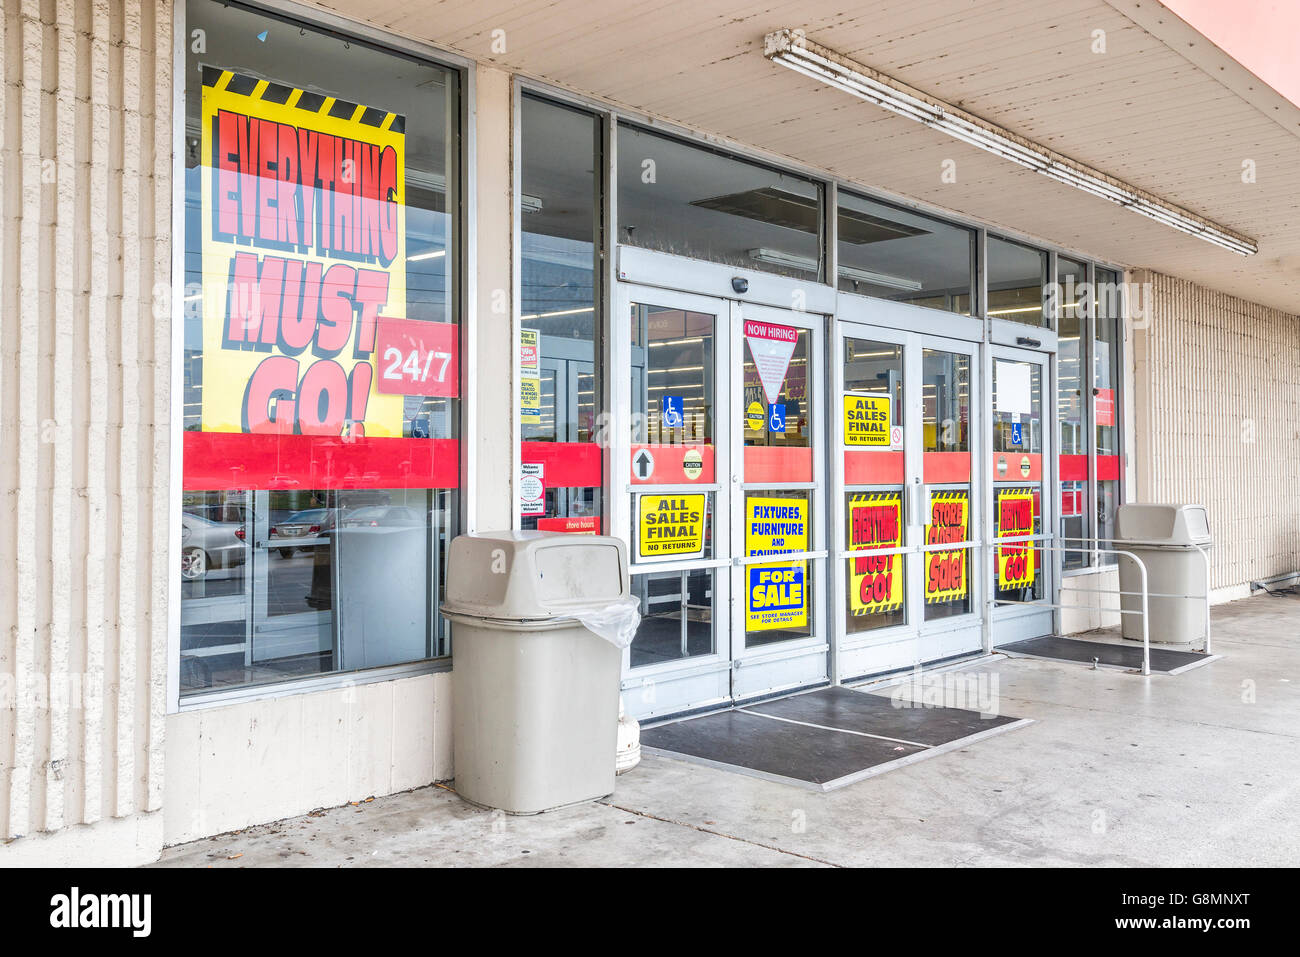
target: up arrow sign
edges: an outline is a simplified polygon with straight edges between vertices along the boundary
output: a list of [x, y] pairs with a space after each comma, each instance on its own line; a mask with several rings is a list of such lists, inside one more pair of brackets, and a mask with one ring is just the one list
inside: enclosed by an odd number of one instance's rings
[[644, 448], [633, 460], [638, 479], [645, 480], [650, 477], [654, 469], [654, 458]]

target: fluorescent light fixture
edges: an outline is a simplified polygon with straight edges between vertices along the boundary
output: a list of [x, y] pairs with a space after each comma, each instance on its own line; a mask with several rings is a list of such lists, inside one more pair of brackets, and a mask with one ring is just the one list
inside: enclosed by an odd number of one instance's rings
[[[922, 282], [849, 266], [843, 266], [838, 269], [841, 276], [847, 278], [876, 285], [908, 291], [919, 291], [922, 287]], [[747, 250], [749, 257], [753, 260], [807, 272], [816, 272], [818, 266], [814, 260], [777, 250], [764, 247], [760, 247]]]
[[543, 207], [543, 201], [538, 197], [525, 194], [521, 194], [520, 201], [521, 210], [525, 213], [533, 213], [541, 211]]
[[443, 257], [447, 254], [445, 249], [435, 249], [411, 256], [406, 257], [408, 262], [413, 262], [424, 261]]
[[593, 313], [595, 307], [578, 308], [521, 315], [520, 319], [531, 319], [548, 318]]
[[766, 35], [764, 53], [767, 58], [794, 71], [1071, 186], [1134, 211], [1163, 224], [1242, 255], [1254, 255], [1259, 249], [1252, 238], [1217, 224], [1018, 135], [943, 102], [808, 40], [802, 30], [784, 29]]
[[796, 270], [815, 273], [817, 269], [817, 262], [813, 259], [804, 257], [774, 249], [760, 247], [747, 250], [748, 257], [753, 260]]
[[874, 285], [906, 291], [920, 291], [924, 285], [919, 281], [890, 275], [850, 266], [840, 266], [838, 271], [841, 277]]

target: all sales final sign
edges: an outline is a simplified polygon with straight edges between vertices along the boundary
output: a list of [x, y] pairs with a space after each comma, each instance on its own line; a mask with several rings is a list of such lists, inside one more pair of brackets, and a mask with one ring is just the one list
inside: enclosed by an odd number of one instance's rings
[[402, 436], [404, 395], [455, 395], [458, 382], [456, 328], [454, 324], [406, 320], [405, 123], [400, 115], [207, 67], [203, 76], [202, 107], [203, 431], [341, 436]]

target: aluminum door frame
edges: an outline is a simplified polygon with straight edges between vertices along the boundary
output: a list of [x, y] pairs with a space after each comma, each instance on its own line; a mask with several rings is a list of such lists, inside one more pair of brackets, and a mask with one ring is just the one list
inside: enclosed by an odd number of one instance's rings
[[[730, 442], [720, 440], [718, 422], [730, 422], [730, 389], [722, 384], [729, 381], [731, 306], [727, 299], [620, 281], [614, 287], [610, 342], [612, 358], [609, 385], [612, 402], [607, 430], [612, 487], [609, 499], [610, 526], [606, 533], [621, 538], [627, 545], [632, 574], [714, 568], [714, 646], [712, 654], [631, 669], [631, 649], [624, 649], [621, 686], [627, 712], [637, 718], [648, 718], [731, 704], [730, 573], [732, 559], [730, 536], [712, 535], [714, 552], [712, 558], [636, 563], [633, 498], [638, 491], [712, 492], [715, 526], [719, 515], [731, 516]], [[714, 315], [714, 482], [708, 485], [633, 485], [631, 472], [632, 400], [632, 347], [629, 323], [632, 303], [670, 307]]]
[[[984, 648], [984, 624], [982, 536], [976, 533], [983, 527], [984, 471], [978, 465], [984, 444], [982, 403], [976, 401], [984, 386], [980, 344], [968, 336], [971, 321], [956, 317], [950, 331], [968, 334], [957, 337], [938, 335], [946, 323], [932, 323], [922, 332], [853, 319], [838, 318], [834, 326], [832, 381], [835, 399], [844, 395], [843, 344], [846, 338], [862, 338], [903, 347], [905, 408], [919, 408], [923, 395], [923, 351], [929, 349], [966, 355], [970, 362], [969, 434], [971, 463], [967, 523], [967, 589], [972, 598], [970, 613], [927, 623], [924, 618], [924, 522], [918, 523], [918, 499], [928, 500], [928, 485], [924, 482], [923, 415], [905, 416], [905, 458], [901, 505], [906, 536], [904, 542], [906, 623], [849, 637], [844, 601], [835, 598], [835, 682], [915, 667], [965, 653], [975, 654]], [[844, 454], [842, 411], [836, 410], [831, 443], [830, 513], [833, 529], [831, 593], [842, 597], [848, 588], [847, 510], [845, 505]]]
[[1044, 598], [1038, 603], [1022, 606], [994, 605], [996, 590], [996, 545], [993, 510], [993, 498], [998, 482], [995, 472], [992, 436], [993, 418], [993, 368], [996, 361], [1022, 361], [1041, 367], [1043, 440], [1040, 479], [1041, 524], [1043, 532], [1031, 539], [1052, 548], [1058, 541], [1059, 464], [1056, 452], [1057, 428], [1055, 353], [990, 343], [985, 348], [984, 374], [989, 387], [983, 392], [986, 426], [984, 432], [988, 451], [981, 472], [986, 476], [985, 518], [981, 533], [988, 544], [982, 564], [987, 585], [983, 594], [988, 608], [991, 647], [1055, 633], [1058, 620], [1055, 604], [1059, 602], [1060, 569], [1057, 552], [1043, 551]]
[[[731, 444], [732, 471], [729, 479], [733, 489], [730, 518], [733, 562], [732, 581], [732, 699], [739, 701], [828, 681], [832, 626], [826, 615], [827, 516], [825, 494], [825, 450], [827, 415], [825, 396], [825, 316], [731, 299], [731, 418], [727, 420]], [[749, 482], [744, 475], [744, 429], [738, 425], [744, 410], [744, 321], [751, 318], [809, 330], [807, 385], [813, 482], [783, 483]], [[809, 490], [810, 546], [806, 552], [795, 553], [814, 574], [805, 576], [805, 596], [812, 624], [810, 636], [751, 648], [746, 647], [746, 565], [791, 561], [788, 557], [758, 561], [745, 557], [744, 499], [751, 486], [756, 490]], [[813, 589], [806, 588], [809, 576], [815, 582]]]

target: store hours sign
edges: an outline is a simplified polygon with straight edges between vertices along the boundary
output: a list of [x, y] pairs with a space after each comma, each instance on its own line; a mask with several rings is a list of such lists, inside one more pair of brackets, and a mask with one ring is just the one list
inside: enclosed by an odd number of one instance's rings
[[202, 431], [340, 436], [402, 436], [404, 395], [454, 395], [458, 375], [455, 325], [406, 321], [405, 156], [404, 117], [209, 67], [203, 69], [201, 193], [203, 296]]

